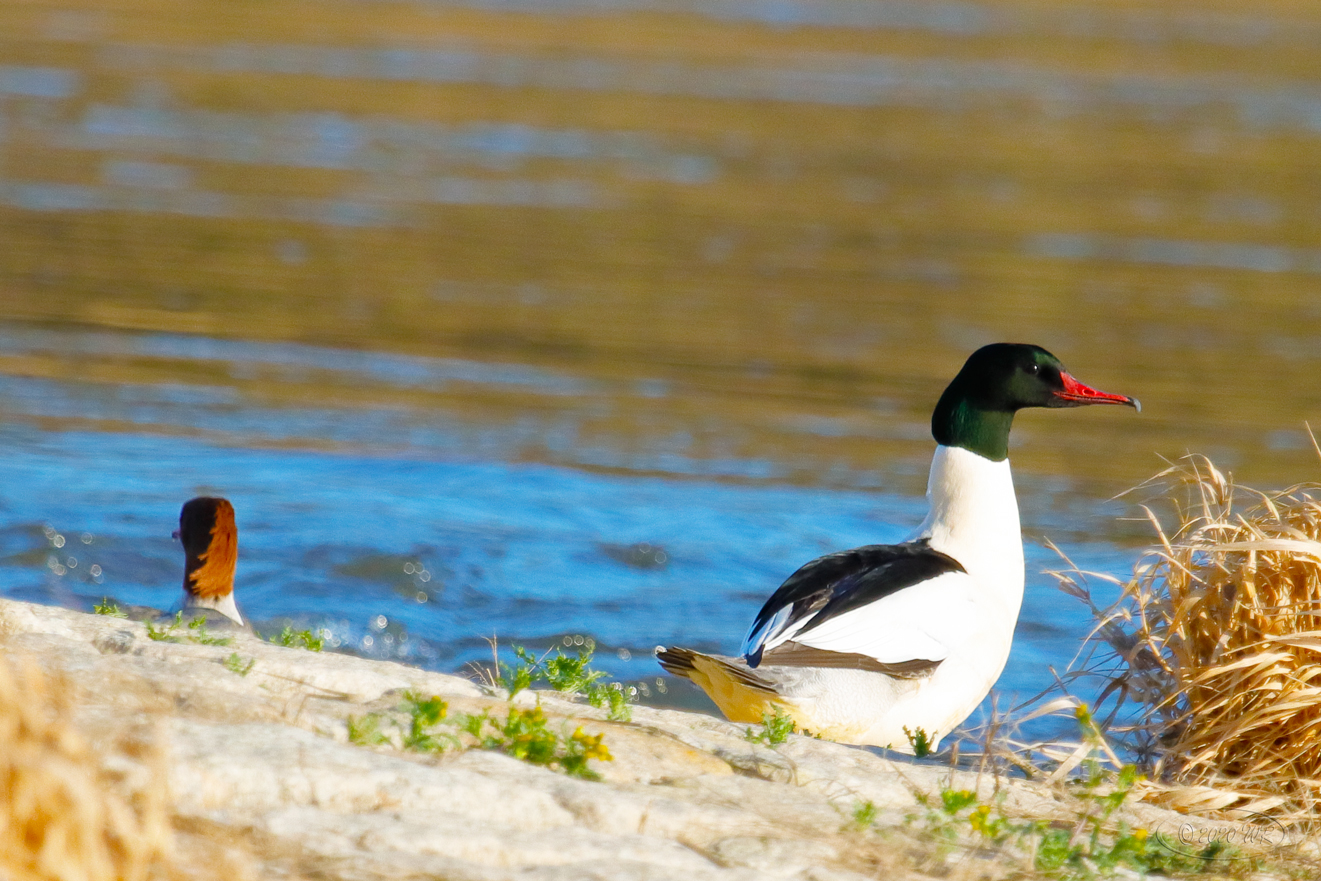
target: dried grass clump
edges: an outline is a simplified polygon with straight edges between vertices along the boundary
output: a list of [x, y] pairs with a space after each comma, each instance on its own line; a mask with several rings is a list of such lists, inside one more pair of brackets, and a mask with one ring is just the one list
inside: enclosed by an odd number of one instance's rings
[[1179, 785], [1163, 800], [1182, 809], [1263, 811], [1300, 818], [1315, 813], [1321, 788], [1321, 485], [1300, 485], [1273, 495], [1237, 487], [1205, 457], [1187, 457], [1142, 486], [1159, 489], [1162, 502], [1173, 506], [1173, 528], [1167, 528], [1149, 506], [1144, 506], [1159, 543], [1139, 560], [1116, 605], [1099, 611], [1080, 572], [1056, 573], [1064, 590], [1092, 605], [1098, 619], [1082, 669], [1070, 676], [1100, 675], [1104, 680], [1099, 703], [1109, 701], [1109, 730], [1135, 753], [1155, 780]]
[[70, 705], [61, 688], [31, 668], [19, 675], [0, 658], [0, 876], [10, 881], [93, 881], [116, 879], [127, 881], [157, 877], [164, 873], [170, 845], [170, 829], [162, 774], [153, 774], [156, 782], [135, 795], [120, 795], [117, 781], [104, 770], [98, 756], [73, 726]]

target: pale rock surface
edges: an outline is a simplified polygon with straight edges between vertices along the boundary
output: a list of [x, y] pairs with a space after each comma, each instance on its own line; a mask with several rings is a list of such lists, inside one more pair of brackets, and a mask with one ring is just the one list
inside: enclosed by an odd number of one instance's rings
[[[775, 749], [747, 742], [746, 727], [699, 714], [635, 707], [631, 724], [607, 722], [602, 712], [552, 692], [520, 693], [516, 705], [541, 705], [551, 722], [603, 733], [614, 762], [592, 762], [601, 782], [576, 779], [493, 752], [452, 750], [437, 756], [348, 743], [346, 719], [396, 709], [404, 689], [445, 697], [452, 711], [501, 710], [507, 701], [471, 681], [388, 662], [274, 646], [239, 632], [225, 647], [152, 641], [138, 622], [0, 599], [0, 647], [20, 667], [27, 662], [63, 679], [74, 696], [79, 724], [124, 779], [142, 787], [152, 772], [148, 764], [112, 747], [128, 738], [165, 744], [164, 768], [181, 836], [180, 853], [198, 877], [443, 878], [459, 881], [582, 881], [588, 879], [667, 881], [751, 881], [768, 878], [819, 881], [914, 877], [893, 853], [904, 841], [845, 829], [858, 803], [872, 801], [884, 825], [898, 827], [915, 808], [914, 793], [936, 793], [943, 782], [991, 793], [991, 780], [796, 735]], [[1060, 810], [1050, 792], [1007, 783], [1007, 804], [1046, 818]], [[233, 653], [256, 663], [246, 677], [227, 670], [223, 661]]]

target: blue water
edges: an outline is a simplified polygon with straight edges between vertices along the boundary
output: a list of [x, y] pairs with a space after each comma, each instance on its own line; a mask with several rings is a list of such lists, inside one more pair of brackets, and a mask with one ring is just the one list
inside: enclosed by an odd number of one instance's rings
[[[919, 501], [771, 486], [733, 486], [689, 480], [606, 476], [541, 465], [463, 462], [227, 448], [181, 438], [72, 432], [52, 433], [10, 428], [4, 431], [3, 508], [5, 547], [0, 583], [7, 594], [77, 605], [106, 594], [130, 603], [165, 606], [177, 599], [183, 555], [170, 537], [181, 501], [200, 493], [224, 493], [240, 512], [241, 556], [237, 579], [244, 608], [258, 621], [285, 616], [327, 627], [340, 642], [372, 655], [389, 654], [447, 670], [490, 653], [482, 639], [544, 640], [566, 634], [591, 634], [602, 645], [637, 653], [674, 639], [712, 648], [737, 640], [761, 596], [800, 561], [834, 547], [900, 537], [905, 527], [875, 523], [877, 506], [920, 518]], [[380, 615], [406, 629], [411, 639], [391, 650], [361, 644]], [[646, 543], [664, 552], [663, 561], [630, 562], [629, 547]], [[77, 555], [77, 565], [56, 576], [48, 557], [63, 563]], [[56, 549], [45, 525], [67, 541]], [[99, 564], [101, 579], [85, 574]]]
[[[248, 615], [267, 630], [288, 623], [322, 630], [337, 649], [458, 672], [491, 658], [487, 639], [539, 647], [577, 636], [597, 642], [599, 665], [616, 677], [642, 685], [649, 700], [670, 689], [650, 655], [657, 643], [733, 652], [763, 599], [798, 565], [822, 553], [866, 543], [901, 540], [924, 516], [924, 499], [878, 491], [785, 486], [772, 481], [730, 483], [726, 476], [602, 474], [579, 468], [514, 462], [470, 448], [425, 443], [387, 453], [256, 448], [237, 439], [227, 444], [161, 433], [163, 414], [130, 389], [49, 382], [27, 397], [14, 397], [12, 377], [0, 401], [11, 415], [25, 402], [48, 416], [77, 401], [140, 420], [139, 432], [48, 430], [15, 420], [0, 429], [0, 592], [9, 597], [86, 609], [101, 597], [164, 609], [178, 600], [183, 554], [171, 537], [182, 501], [199, 494], [222, 494], [235, 503], [241, 533], [237, 596]], [[1057, 591], [1042, 569], [1060, 565], [1053, 553], [1029, 543], [1027, 596], [1013, 656], [999, 686], [1002, 708], [1040, 691], [1069, 662], [1089, 624], [1083, 608]], [[1070, 497], [1057, 482], [1029, 479], [1020, 483], [1027, 533], [1078, 538], [1114, 513], [1102, 503]], [[212, 420], [218, 392], [185, 388], [160, 390], [170, 425]], [[305, 431], [303, 413], [247, 408], [231, 394], [219, 395], [239, 428], [265, 422], [269, 431]], [[1067, 551], [1085, 567], [1122, 573], [1130, 554], [1110, 544], [1063, 541]], [[373, 413], [340, 412], [324, 420], [356, 444], [389, 427]], [[244, 354], [271, 361], [290, 354], [286, 347], [252, 347]], [[199, 340], [202, 354], [224, 344]]]

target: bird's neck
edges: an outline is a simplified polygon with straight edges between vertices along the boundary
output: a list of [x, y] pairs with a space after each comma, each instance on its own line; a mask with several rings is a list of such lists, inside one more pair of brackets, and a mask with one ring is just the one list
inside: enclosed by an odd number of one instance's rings
[[191, 592], [184, 591], [181, 607], [185, 610], [213, 610], [241, 626], [245, 626], [245, 622], [238, 608], [231, 592], [218, 597], [203, 597]]
[[933, 458], [927, 490], [930, 511], [918, 534], [927, 539], [931, 547], [956, 558], [975, 578], [1021, 596], [1024, 566], [1019, 513], [1008, 459], [994, 461], [962, 447], [939, 445]]
[[955, 382], [946, 389], [933, 412], [931, 427], [932, 433], [938, 444], [966, 449], [994, 462], [1001, 463], [1007, 459], [1009, 436], [1014, 416], [1014, 410], [1005, 406], [976, 405]]

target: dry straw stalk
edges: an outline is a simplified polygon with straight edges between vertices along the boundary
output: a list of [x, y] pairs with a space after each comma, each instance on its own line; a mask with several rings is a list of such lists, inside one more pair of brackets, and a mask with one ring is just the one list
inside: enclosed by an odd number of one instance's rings
[[[1110, 728], [1143, 762], [1154, 780], [1175, 784], [1164, 800], [1183, 809], [1263, 811], [1299, 818], [1311, 815], [1321, 793], [1321, 520], [1321, 485], [1299, 485], [1272, 495], [1237, 486], [1207, 459], [1190, 455], [1139, 488], [1157, 490], [1157, 499], [1143, 508], [1156, 534], [1157, 544], [1139, 560], [1117, 603], [1104, 610], [1097, 609], [1085, 578], [1078, 572], [1055, 573], [1065, 591], [1092, 605], [1098, 619], [1079, 676], [1102, 676], [1101, 701], [1108, 701]], [[1163, 523], [1155, 509], [1172, 508]]]
[[0, 878], [22, 881], [134, 881], [166, 875], [171, 836], [160, 751], [148, 747], [140, 758], [155, 766], [154, 783], [137, 793], [125, 793], [117, 780], [103, 769], [100, 757], [74, 726], [67, 688], [29, 667], [19, 674], [0, 656]]

